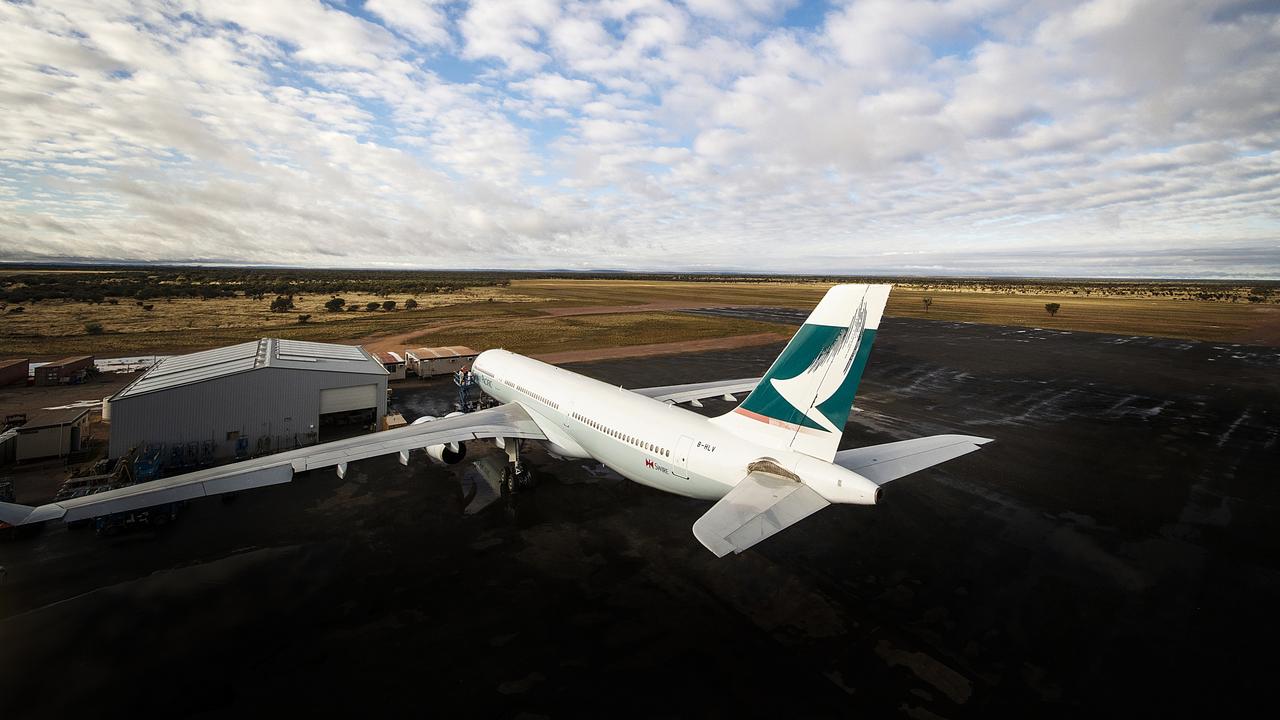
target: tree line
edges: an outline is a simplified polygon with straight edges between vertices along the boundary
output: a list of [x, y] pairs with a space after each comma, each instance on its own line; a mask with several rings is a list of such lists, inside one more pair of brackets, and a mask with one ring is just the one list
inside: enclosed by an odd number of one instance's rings
[[50, 272], [37, 269], [0, 276], [0, 302], [15, 304], [59, 299], [99, 304], [114, 299], [196, 298], [203, 299], [239, 297], [261, 300], [271, 296], [313, 294], [366, 293], [382, 296], [410, 294], [416, 295], [455, 291], [466, 287], [509, 284], [509, 277], [492, 273], [444, 273], [431, 271], [299, 270], [162, 267], [158, 268], [88, 271], [65, 270]]

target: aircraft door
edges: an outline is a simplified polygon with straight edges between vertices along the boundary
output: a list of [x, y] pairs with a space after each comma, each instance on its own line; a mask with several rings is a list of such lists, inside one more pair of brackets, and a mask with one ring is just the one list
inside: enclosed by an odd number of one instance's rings
[[673, 459], [673, 473], [680, 477], [687, 479], [689, 477], [688, 466], [688, 461], [693, 441], [690, 436], [682, 436], [679, 440], [676, 446]]
[[569, 431], [571, 419], [574, 412], [575, 403], [573, 398], [567, 398], [561, 407], [561, 419], [562, 427]]

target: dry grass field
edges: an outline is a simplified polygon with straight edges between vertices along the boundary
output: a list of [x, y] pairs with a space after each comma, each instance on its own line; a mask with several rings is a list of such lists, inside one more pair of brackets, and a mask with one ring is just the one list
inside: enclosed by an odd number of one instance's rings
[[410, 344], [431, 346], [464, 345], [479, 349], [500, 347], [524, 354], [539, 354], [588, 349], [668, 343], [762, 333], [776, 333], [781, 340], [795, 331], [793, 327], [770, 323], [698, 316], [671, 312], [634, 312], [512, 319], [504, 322], [482, 321], [443, 329], [413, 338]]
[[658, 303], [687, 304], [730, 304], [800, 307], [814, 305], [830, 286], [830, 282], [794, 281], [720, 282], [609, 279], [605, 280], [589, 279], [515, 279], [507, 290], [526, 296], [539, 298], [554, 306], [611, 306]]
[[[1212, 301], [1156, 294], [1149, 285], [1140, 285], [1128, 295], [1099, 294], [1097, 288], [1082, 284], [1072, 293], [1051, 293], [1034, 284], [1013, 292], [990, 289], [955, 290], [924, 283], [896, 283], [886, 313], [893, 317], [917, 317], [941, 320], [1253, 344], [1280, 345], [1280, 304]], [[763, 305], [806, 308], [814, 305], [831, 284], [824, 282], [731, 283], [564, 279], [558, 280], [514, 280], [509, 289], [527, 296], [546, 298], [551, 304], [612, 305], [671, 303]], [[1061, 306], [1056, 316], [1049, 316], [1044, 305], [1055, 302]], [[933, 300], [927, 314], [922, 301], [926, 296]]]
[[[1179, 300], [1160, 297], [1084, 297], [1076, 295], [997, 295], [968, 292], [937, 292], [904, 287], [893, 290], [887, 312], [890, 316], [1035, 327], [1063, 330], [1268, 345], [1280, 345], [1280, 306], [1192, 300]], [[1061, 307], [1055, 316], [1050, 316], [1044, 307], [1048, 303], [1058, 303]], [[932, 304], [926, 314], [923, 297], [932, 297]]]
[[[417, 296], [418, 309], [403, 309], [410, 296], [346, 293], [342, 296], [355, 311], [327, 312], [323, 306], [330, 296], [296, 296], [294, 311], [271, 312], [269, 299], [256, 300], [244, 297], [207, 299], [179, 298], [95, 304], [62, 300], [49, 300], [27, 305], [22, 313], [0, 314], [0, 355], [43, 357], [80, 353], [125, 355], [176, 352], [210, 347], [269, 336], [319, 341], [337, 341], [403, 331], [444, 319], [531, 314], [536, 299], [495, 287], [477, 287], [455, 292]], [[367, 311], [367, 302], [397, 301], [396, 311]], [[99, 322], [104, 331], [97, 335], [86, 332], [86, 323]], [[307, 323], [299, 323], [301, 315], [311, 315]]]
[[[680, 308], [720, 305], [813, 306], [832, 282], [791, 279], [720, 282], [635, 279], [515, 278], [507, 285], [487, 284], [423, 294], [347, 292], [341, 294], [356, 311], [326, 312], [328, 293], [297, 294], [293, 312], [270, 312], [270, 297], [152, 298], [145, 301], [109, 297], [101, 304], [61, 299], [25, 303], [22, 312], [0, 312], [0, 356], [43, 359], [79, 352], [110, 356], [184, 352], [270, 336], [318, 341], [361, 342], [390, 337], [405, 344], [466, 344], [478, 347], [502, 346], [526, 352], [548, 352], [701, 339], [782, 331], [779, 326], [673, 313]], [[896, 283], [887, 312], [893, 316], [1280, 346], [1280, 304], [1240, 302], [1248, 286], [1205, 285], [1213, 293], [1231, 292], [1236, 301], [1198, 299], [1195, 284], [1117, 283], [984, 283], [922, 280]], [[366, 303], [396, 300], [398, 310], [367, 311]], [[1043, 307], [1050, 301], [1061, 304], [1054, 318]], [[417, 310], [402, 309], [411, 296], [420, 304]], [[102, 333], [88, 333], [89, 323], [101, 324]], [[595, 318], [565, 313], [600, 312]], [[927, 314], [921, 300], [933, 299]], [[437, 333], [414, 335], [444, 325]]]

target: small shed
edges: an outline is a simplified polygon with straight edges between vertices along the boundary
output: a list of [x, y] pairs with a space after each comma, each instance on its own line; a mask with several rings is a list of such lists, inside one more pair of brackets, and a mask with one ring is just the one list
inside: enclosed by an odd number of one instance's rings
[[387, 371], [389, 380], [403, 380], [406, 376], [406, 364], [404, 359], [398, 353], [392, 352], [380, 352], [375, 354], [379, 360]]
[[[0, 432], [0, 465], [5, 465], [13, 463], [16, 459], [16, 451], [18, 428], [14, 427]], [[5, 501], [1, 497], [0, 501]]]
[[94, 366], [94, 355], [71, 356], [35, 367], [35, 384], [42, 386], [81, 382]]
[[16, 460], [21, 461], [53, 457], [62, 457], [81, 450], [83, 442], [88, 437], [89, 407], [80, 407], [37, 411], [30, 414], [24, 424], [18, 428]]
[[479, 352], [465, 346], [449, 346], [432, 348], [416, 348], [406, 352], [407, 365], [408, 371], [422, 378], [445, 374], [451, 374], [459, 370], [469, 369]]
[[29, 376], [29, 359], [9, 359], [7, 360], [0, 360], [0, 386], [15, 384], [25, 384]]

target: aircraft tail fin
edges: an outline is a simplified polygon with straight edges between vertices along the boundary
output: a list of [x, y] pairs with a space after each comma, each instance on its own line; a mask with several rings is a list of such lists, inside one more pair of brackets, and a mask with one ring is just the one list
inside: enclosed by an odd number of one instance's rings
[[892, 286], [887, 284], [843, 284], [830, 289], [752, 392], [737, 408], [715, 420], [733, 432], [766, 446], [788, 448], [828, 462], [834, 458]]

